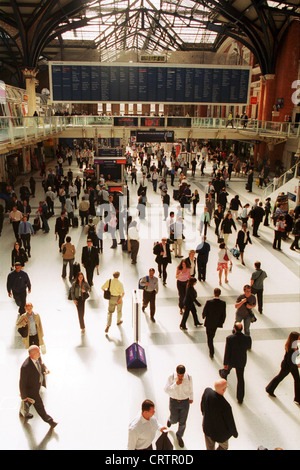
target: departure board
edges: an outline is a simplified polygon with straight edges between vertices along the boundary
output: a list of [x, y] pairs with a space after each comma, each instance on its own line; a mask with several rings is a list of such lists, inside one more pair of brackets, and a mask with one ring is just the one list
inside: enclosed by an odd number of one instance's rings
[[150, 65], [134, 64], [113, 64], [49, 62], [49, 76], [52, 102], [92, 103], [103, 102], [181, 103], [190, 104], [200, 103], [207, 104], [247, 104], [249, 95], [251, 67], [240, 66], [184, 65], [184, 66], [169, 64]]

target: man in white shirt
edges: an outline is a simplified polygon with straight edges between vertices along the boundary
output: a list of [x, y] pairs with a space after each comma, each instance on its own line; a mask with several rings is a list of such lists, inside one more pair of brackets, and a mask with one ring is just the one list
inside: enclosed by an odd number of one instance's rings
[[158, 430], [162, 432], [168, 428], [162, 426], [154, 415], [155, 411], [155, 406], [152, 401], [147, 399], [142, 403], [142, 407], [141, 414], [132, 421], [129, 426], [128, 437], [128, 443], [127, 450], [153, 450], [152, 443]]
[[191, 376], [186, 373], [185, 365], [178, 365], [176, 369], [176, 374], [172, 374], [168, 379], [167, 383], [164, 390], [170, 397], [169, 407], [170, 411], [170, 416], [167, 422], [169, 428], [172, 424], [179, 423], [176, 435], [180, 447], [184, 448], [184, 442], [182, 438], [186, 427], [186, 423], [190, 406], [193, 402], [193, 385]]

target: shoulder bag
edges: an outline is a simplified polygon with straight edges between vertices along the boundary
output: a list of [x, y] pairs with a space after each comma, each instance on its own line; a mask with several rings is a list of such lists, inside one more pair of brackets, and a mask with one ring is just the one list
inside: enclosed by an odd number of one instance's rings
[[109, 280], [109, 284], [108, 288], [104, 290], [104, 299], [109, 300], [111, 297], [110, 286], [111, 280]]

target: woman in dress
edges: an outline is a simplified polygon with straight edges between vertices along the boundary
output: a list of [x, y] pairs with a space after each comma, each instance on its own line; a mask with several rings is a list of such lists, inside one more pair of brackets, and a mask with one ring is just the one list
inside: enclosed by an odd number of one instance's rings
[[228, 273], [229, 267], [231, 270], [232, 264], [232, 256], [229, 250], [228, 251], [224, 242], [221, 242], [219, 246], [217, 271], [219, 272], [219, 285], [222, 285], [222, 275], [224, 271], [225, 283], [228, 283]]
[[275, 397], [274, 391], [281, 381], [290, 373], [291, 373], [294, 379], [294, 402], [299, 405], [300, 403], [300, 378], [299, 374], [300, 362], [297, 363], [297, 356], [299, 356], [299, 350], [298, 346], [300, 339], [300, 333], [295, 331], [290, 333], [290, 334], [285, 345], [285, 354], [283, 360], [281, 364], [281, 368], [279, 374], [273, 378], [266, 388], [266, 391], [270, 396]]
[[85, 324], [84, 320], [85, 308], [85, 302], [89, 295], [90, 288], [89, 284], [85, 281], [83, 273], [79, 272], [76, 277], [76, 278], [71, 287], [71, 297], [75, 304], [77, 308], [79, 322], [82, 333], [85, 333]]

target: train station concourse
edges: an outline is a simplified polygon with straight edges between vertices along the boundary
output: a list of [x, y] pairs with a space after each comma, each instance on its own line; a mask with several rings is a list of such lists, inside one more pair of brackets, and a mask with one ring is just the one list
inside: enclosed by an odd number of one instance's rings
[[[224, 397], [231, 410], [237, 432], [228, 439], [228, 450], [299, 450], [300, 418], [299, 410], [300, 335], [299, 284], [300, 170], [300, 10], [298, 1], [212, 0], [131, 1], [17, 0], [0, 3], [0, 308], [2, 323], [0, 334], [1, 413], [0, 450], [99, 450], [108, 456], [135, 455], [129, 444], [129, 425], [140, 415], [143, 401], [152, 400], [159, 429], [153, 436], [153, 454], [162, 427], [167, 433], [174, 453], [195, 455], [209, 448], [204, 431], [202, 400], [204, 393], [222, 379], [236, 320], [242, 322], [242, 336], [251, 337], [251, 347], [235, 352], [239, 360], [246, 356], [246, 364], [231, 368]], [[29, 342], [38, 340], [42, 361], [47, 368], [46, 387], [39, 387], [29, 411], [24, 410], [24, 378], [33, 361], [27, 359]], [[208, 301], [212, 300], [218, 287], [227, 312], [214, 335], [214, 355], [209, 348], [204, 312]], [[84, 300], [74, 301], [79, 289], [69, 273], [70, 265], [61, 244], [66, 242], [70, 238], [73, 259], [91, 288]], [[188, 387], [189, 411], [180, 429], [184, 431], [179, 440], [177, 423], [170, 421], [170, 403], [185, 401]], [[256, 300], [251, 324], [237, 315], [244, 290]], [[188, 277], [195, 277], [197, 319], [190, 313], [186, 321], [187, 297], [185, 287]], [[146, 307], [142, 300], [147, 294], [139, 282], [153, 270], [158, 291]], [[166, 384], [177, 376], [179, 364], [185, 366], [185, 388], [173, 396]], [[92, 279], [83, 262], [89, 237], [97, 255]], [[26, 301], [39, 317], [24, 313], [24, 297], [10, 286], [28, 278]], [[106, 286], [115, 285], [115, 274], [119, 272], [117, 293], [109, 300], [103, 297]], [[203, 248], [209, 248], [205, 277], [200, 276], [199, 265]], [[21, 314], [30, 320], [26, 338], [19, 330]], [[251, 286], [259, 269], [264, 278], [257, 289]], [[160, 246], [163, 255], [158, 256], [155, 247], [166, 238], [169, 249]], [[195, 250], [195, 274], [186, 258]], [[219, 245], [224, 242], [230, 260], [225, 262]], [[25, 253], [24, 259], [15, 250], [16, 241]], [[218, 203], [223, 214], [218, 232]], [[169, 263], [160, 271], [159, 256]], [[25, 383], [33, 391], [32, 373]], [[87, 225], [95, 225], [94, 237]], [[219, 429], [224, 416], [217, 415]], [[24, 227], [33, 227], [30, 237]], [[63, 240], [60, 233], [68, 224]]]

